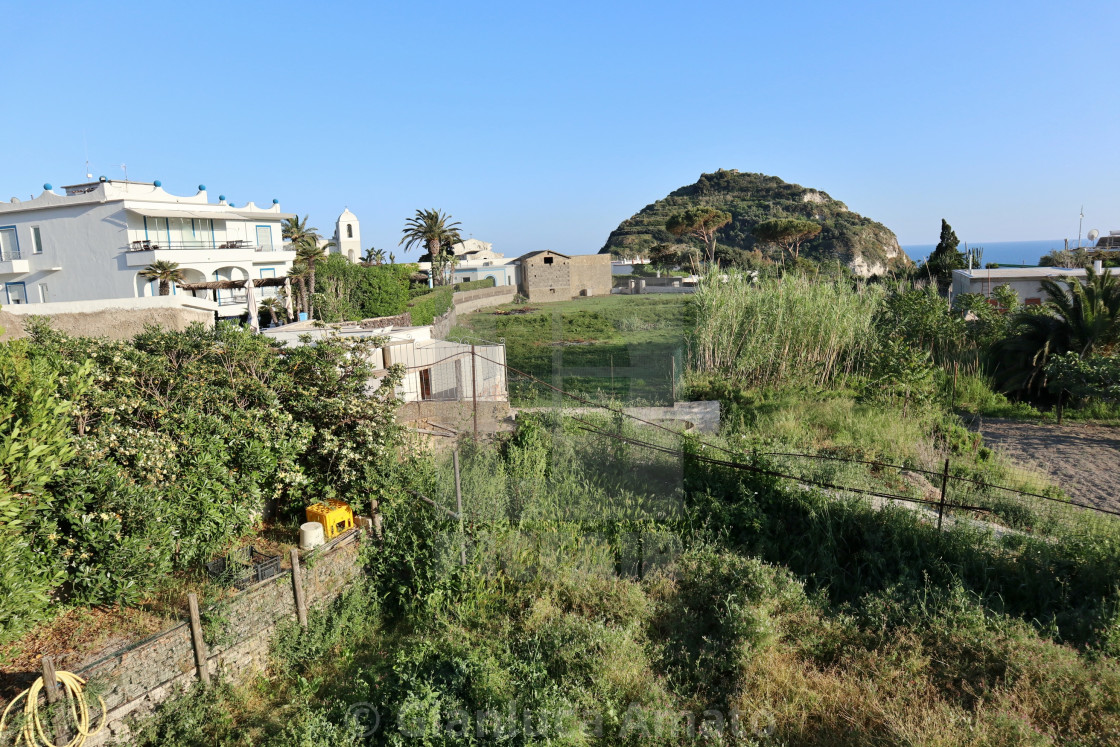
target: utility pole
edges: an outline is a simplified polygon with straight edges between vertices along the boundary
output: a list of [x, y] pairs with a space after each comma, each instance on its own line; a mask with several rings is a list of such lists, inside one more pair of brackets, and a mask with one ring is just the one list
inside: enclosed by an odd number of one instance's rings
[[1079, 225], [1078, 240], [1077, 249], [1081, 249], [1081, 244], [1082, 226], [1084, 215], [1082, 204], [1079, 217]]

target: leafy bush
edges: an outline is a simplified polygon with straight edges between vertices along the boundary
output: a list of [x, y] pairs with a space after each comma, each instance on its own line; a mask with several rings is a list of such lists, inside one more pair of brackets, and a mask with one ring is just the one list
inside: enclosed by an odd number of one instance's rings
[[[246, 533], [268, 512], [293, 517], [314, 500], [343, 496], [359, 511], [375, 496], [407, 480], [408, 466], [395, 455], [402, 431], [395, 421], [395, 371], [375, 393], [368, 392], [372, 369], [365, 351], [374, 343], [335, 337], [287, 351], [265, 337], [224, 323], [212, 331], [197, 325], [182, 333], [150, 329], [129, 342], [67, 337], [38, 324], [31, 340], [0, 346], [0, 411], [9, 415], [0, 425], [11, 430], [3, 445], [11, 458], [0, 503], [4, 518], [0, 551], [7, 559], [0, 580], [13, 586], [0, 605], [5, 633], [17, 630], [45, 611], [48, 591], [64, 580], [67, 600], [86, 604], [131, 603], [146, 595], [173, 570], [196, 567]], [[35, 542], [18, 539], [16, 521], [26, 526]]]
[[456, 283], [452, 286], [455, 292], [459, 292], [483, 289], [495, 287], [497, 281], [492, 277], [482, 279], [473, 281], [465, 281]]
[[417, 326], [431, 325], [434, 320], [447, 312], [452, 307], [454, 290], [449, 286], [445, 286], [416, 297], [408, 305], [412, 318], [412, 323]]
[[324, 321], [331, 322], [398, 315], [405, 310], [409, 297], [410, 278], [417, 266], [406, 264], [374, 265], [354, 264], [340, 254], [331, 254], [317, 267], [316, 274], [316, 293], [315, 300], [316, 316]]

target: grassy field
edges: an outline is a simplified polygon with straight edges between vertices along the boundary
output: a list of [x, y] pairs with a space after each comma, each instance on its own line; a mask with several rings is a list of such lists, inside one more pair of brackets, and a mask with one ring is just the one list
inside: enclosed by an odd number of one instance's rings
[[[672, 374], [684, 375], [684, 336], [692, 324], [690, 297], [674, 295], [637, 297], [617, 295], [543, 304], [506, 305], [463, 316], [451, 336], [467, 340], [505, 341], [509, 365], [561, 388], [600, 401], [609, 399], [631, 404], [671, 404], [673, 392]], [[511, 373], [510, 384], [511, 402], [518, 406], [553, 403], [555, 394]]]

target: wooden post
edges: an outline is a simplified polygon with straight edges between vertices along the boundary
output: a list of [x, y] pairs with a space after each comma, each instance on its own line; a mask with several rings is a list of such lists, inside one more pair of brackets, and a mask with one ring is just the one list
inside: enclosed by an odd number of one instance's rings
[[454, 474], [457, 509], [457, 513], [459, 522], [461, 547], [460, 550], [460, 558], [461, 566], [466, 567], [465, 535], [460, 475], [459, 452], [457, 447], [453, 453]]
[[[58, 705], [62, 699], [62, 694], [59, 687], [52, 656], [43, 656], [41, 661], [42, 667], [42, 673], [48, 704], [52, 706]], [[64, 709], [60, 707], [55, 709], [52, 715], [52, 720], [55, 745], [66, 745], [68, 741], [66, 718]]]
[[943, 513], [945, 508], [947, 484], [949, 469], [949, 460], [947, 457], [944, 464], [943, 476], [941, 488], [938, 515], [938, 531], [940, 532], [942, 528]]
[[472, 392], [474, 441], [478, 442], [478, 418], [477, 395], [477, 378], [476, 355], [476, 347], [472, 342], [471, 349], [472, 375]]
[[301, 627], [305, 629], [308, 627], [307, 610], [302, 583], [299, 552], [297, 548], [291, 548], [290, 553], [292, 572], [292, 578], [297, 615]]
[[675, 355], [671, 355], [670, 361], [671, 365], [670, 367], [671, 383], [671, 404], [675, 406], [676, 402], [676, 385], [675, 362]]
[[210, 675], [208, 667], [208, 657], [202, 631], [197, 594], [189, 593], [188, 598], [190, 621], [190, 626], [198, 676], [204, 687], [208, 689], [210, 685]]
[[613, 354], [611, 354], [610, 359], [610, 370], [611, 392], [612, 399], [615, 395], [615, 378], [613, 358]]
[[955, 395], [959, 370], [959, 361], [954, 361], [954, 372], [952, 385], [951, 404], [951, 410], [955, 410]]

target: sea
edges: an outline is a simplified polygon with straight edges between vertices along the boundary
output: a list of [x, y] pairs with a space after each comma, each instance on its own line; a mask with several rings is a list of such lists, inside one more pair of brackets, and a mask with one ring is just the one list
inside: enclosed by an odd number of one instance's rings
[[[968, 249], [983, 247], [981, 266], [991, 263], [1006, 265], [1038, 265], [1039, 259], [1051, 251], [1064, 249], [1065, 239], [1054, 239], [1052, 240], [1016, 241], [1006, 242], [968, 242]], [[927, 258], [935, 248], [937, 244], [924, 244], [920, 245], [903, 245], [903, 248], [916, 263]], [[967, 246], [962, 241], [958, 248], [962, 253]], [[1092, 242], [1082, 239], [1082, 247], [1087, 246]], [[1076, 246], [1078, 242], [1074, 239], [1069, 242], [1071, 247]]]

